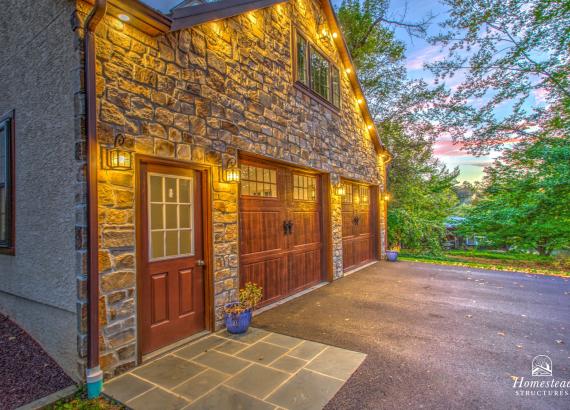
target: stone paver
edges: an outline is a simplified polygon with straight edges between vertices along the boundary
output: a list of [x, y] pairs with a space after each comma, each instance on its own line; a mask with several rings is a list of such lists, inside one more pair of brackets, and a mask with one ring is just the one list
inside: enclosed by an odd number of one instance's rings
[[207, 392], [220, 384], [229, 377], [229, 375], [210, 369], [190, 379], [177, 387], [173, 391], [178, 394], [182, 395], [189, 400], [195, 400]]
[[281, 347], [268, 343], [262, 341], [253, 345], [245, 350], [241, 352], [237, 355], [238, 357], [264, 364], [268, 364], [280, 357], [288, 351], [288, 349]]
[[259, 398], [263, 398], [273, 391], [287, 379], [290, 375], [284, 372], [276, 370], [260, 365], [254, 364], [230, 379], [226, 384], [235, 389], [241, 391]]
[[112, 380], [104, 385], [104, 393], [124, 403], [129, 400], [155, 387], [154, 385], [130, 374], [125, 375]]
[[105, 393], [135, 410], [144, 409], [174, 410], [179, 409], [260, 409], [320, 409], [331, 399], [364, 359], [364, 354], [252, 328], [244, 335], [231, 335], [223, 331], [202, 338], [106, 383], [104, 387]]
[[322, 352], [327, 346], [323, 344], [318, 343], [309, 341], [304, 341], [302, 344], [294, 348], [289, 354], [290, 355], [302, 359], [306, 360], [310, 360], [314, 358], [318, 354]]
[[305, 368], [316, 371], [332, 377], [335, 377], [346, 381], [365, 359], [366, 355], [362, 353], [350, 351], [334, 347], [328, 347], [312, 361]]
[[160, 388], [155, 388], [147, 392], [126, 403], [131, 409], [152, 410], [176, 410], [181, 409], [188, 405], [187, 401]]
[[169, 388], [173, 387], [183, 382], [199, 373], [205, 369], [204, 367], [180, 358], [171, 355], [167, 355], [145, 366], [133, 370], [133, 374], [151, 382]]
[[299, 410], [310, 409], [322, 409], [326, 404], [336, 393], [344, 383], [340, 380], [302, 369], [287, 383], [281, 387], [267, 399], [269, 402], [274, 403], [284, 408]]

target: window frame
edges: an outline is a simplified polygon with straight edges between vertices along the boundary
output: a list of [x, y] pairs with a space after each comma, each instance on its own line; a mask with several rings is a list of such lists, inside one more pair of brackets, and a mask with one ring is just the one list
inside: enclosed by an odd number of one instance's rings
[[0, 124], [8, 129], [8, 137], [6, 140], [6, 156], [7, 160], [5, 172], [6, 178], [6, 225], [8, 230], [7, 241], [0, 241], [0, 254], [15, 255], [15, 109], [0, 116]]
[[[318, 101], [323, 103], [337, 113], [342, 109], [342, 79], [340, 67], [330, 59], [324, 51], [314, 42], [309, 40], [309, 37], [297, 27], [293, 26], [292, 32], [293, 36], [292, 44], [293, 46], [292, 52], [293, 72], [293, 79], [296, 87]], [[329, 94], [329, 99], [325, 98], [313, 89], [312, 73], [311, 62], [313, 50], [321, 56], [329, 65], [327, 82]], [[301, 37], [306, 43], [306, 50], [305, 59], [306, 65], [305, 70], [305, 74], [308, 84], [306, 84], [299, 79], [298, 64], [298, 37]], [[333, 76], [332, 74], [335, 69], [338, 73], [338, 105], [334, 104]]]

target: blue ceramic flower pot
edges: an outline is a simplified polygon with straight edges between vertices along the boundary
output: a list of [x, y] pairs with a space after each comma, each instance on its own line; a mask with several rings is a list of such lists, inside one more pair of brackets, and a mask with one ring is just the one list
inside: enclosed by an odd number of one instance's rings
[[397, 251], [386, 251], [387, 260], [391, 262], [393, 262], [397, 261], [398, 253]]
[[[225, 313], [225, 320], [226, 328], [229, 333], [236, 334], [242, 334], [247, 331], [252, 319], [252, 311], [253, 310], [249, 309], [245, 311], [240, 313]], [[233, 303], [226, 305], [226, 309], [236, 305], [238, 303]]]

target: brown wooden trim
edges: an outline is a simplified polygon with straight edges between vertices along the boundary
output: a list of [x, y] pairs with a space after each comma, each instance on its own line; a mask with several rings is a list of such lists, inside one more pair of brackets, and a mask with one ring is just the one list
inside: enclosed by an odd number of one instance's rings
[[[311, 46], [328, 61], [331, 68], [335, 67], [339, 71], [339, 75], [341, 75], [341, 69], [317, 43], [310, 39], [310, 37], [304, 30], [294, 23], [291, 23], [291, 59], [293, 75], [293, 79], [294, 88], [298, 90], [311, 98], [315, 101], [322, 104], [327, 108], [331, 110], [334, 114], [339, 115], [342, 109], [342, 84], [339, 83], [340, 98], [338, 107], [324, 97], [312, 90], [310, 86], [311, 82], [310, 52]], [[306, 42], [308, 47], [307, 54], [307, 71], [306, 73], [309, 85], [306, 85], [298, 80], [297, 53], [297, 36], [300, 35]], [[332, 96], [332, 71], [330, 71], [328, 80], [329, 86], [329, 90]], [[342, 77], [339, 77], [340, 82]]]
[[[138, 0], [109, 0], [108, 9], [108, 14], [116, 17], [120, 14], [126, 14], [131, 18], [128, 24], [152, 36], [156, 36], [160, 34], [169, 33], [172, 22], [169, 17], [146, 5]], [[89, 4], [94, 4], [96, 0], [86, 0]]]
[[9, 207], [10, 221], [10, 237], [9, 246], [5, 247], [0, 247], [0, 254], [9, 255], [15, 255], [16, 249], [16, 222], [15, 224], [16, 215], [15, 211], [16, 207], [16, 180], [15, 175], [16, 163], [15, 147], [16, 143], [16, 117], [15, 110], [12, 110], [0, 116], [0, 122], [8, 120], [10, 121], [10, 125], [8, 145], [9, 151], [7, 155], [9, 163], [9, 179], [8, 183], [9, 189], [7, 205]]
[[141, 187], [141, 175], [149, 164], [196, 170], [200, 173], [202, 180], [202, 229], [203, 255], [205, 263], [204, 272], [204, 277], [205, 326], [207, 331], [215, 331], [214, 291], [213, 284], [213, 227], [211, 194], [213, 181], [211, 176], [212, 166], [192, 163], [172, 159], [165, 159], [144, 155], [136, 154], [135, 159], [135, 214], [136, 258], [136, 286], [137, 310], [136, 314], [137, 328], [137, 362], [142, 364], [142, 350], [140, 346], [142, 339], [142, 318], [139, 307], [146, 301], [142, 300], [141, 288], [143, 255], [138, 250], [144, 248], [142, 243], [143, 237], [139, 231], [142, 224], [143, 211], [141, 207], [143, 202], [141, 198], [147, 194]]
[[324, 252], [323, 251], [324, 258], [322, 265], [325, 269], [324, 275], [326, 280], [331, 283], [334, 279], [333, 243], [332, 222], [332, 215], [331, 176], [327, 173], [323, 173], [321, 181], [321, 188], [322, 192], [321, 196], [322, 200], [322, 236]]
[[181, 7], [174, 10], [172, 14], [173, 18], [172, 26], [172, 30], [178, 30], [192, 27], [199, 24], [207, 22], [235, 16], [246, 12], [271, 6], [276, 4], [285, 2], [287, 0], [226, 0], [187, 7]]
[[277, 164], [291, 168], [299, 170], [303, 172], [312, 174], [314, 175], [323, 174], [324, 171], [319, 169], [308, 167], [290, 162], [284, 160], [276, 159], [258, 154], [240, 150], [238, 150], [238, 156], [239, 160], [249, 161], [253, 161], [259, 163], [264, 163], [268, 165], [273, 165]]

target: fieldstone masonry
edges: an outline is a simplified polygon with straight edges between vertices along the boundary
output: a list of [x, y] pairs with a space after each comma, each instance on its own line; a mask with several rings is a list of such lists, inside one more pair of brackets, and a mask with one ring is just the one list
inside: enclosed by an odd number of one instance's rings
[[[100, 145], [112, 144], [116, 134], [121, 133], [126, 137], [125, 146], [135, 153], [210, 165], [212, 180], [211, 190], [213, 219], [214, 299], [217, 327], [221, 327], [222, 305], [236, 298], [239, 284], [238, 217], [238, 186], [219, 181], [221, 162], [237, 156], [238, 150], [254, 153], [331, 173], [333, 182], [345, 177], [382, 185], [384, 164], [374, 149], [348, 78], [342, 74], [342, 108], [339, 114], [294, 86], [291, 58], [291, 32], [296, 25], [308, 33], [344, 72], [339, 56], [332, 42], [322, 41], [317, 37], [317, 22], [326, 21], [317, 0], [295, 0], [231, 18], [153, 38], [108, 15], [97, 31], [97, 63], [98, 133]], [[136, 366], [136, 282], [135, 172], [101, 170], [99, 174], [100, 284], [101, 364], [108, 378]], [[334, 278], [342, 277], [341, 199], [332, 194], [332, 224]], [[79, 0], [78, 13], [83, 20], [92, 6]]]

